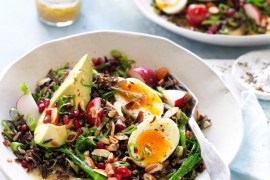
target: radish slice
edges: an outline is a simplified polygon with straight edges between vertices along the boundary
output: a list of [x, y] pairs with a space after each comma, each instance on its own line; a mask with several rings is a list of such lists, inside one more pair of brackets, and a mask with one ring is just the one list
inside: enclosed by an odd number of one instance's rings
[[152, 69], [145, 67], [135, 67], [137, 68], [133, 68], [128, 71], [128, 75], [132, 77], [140, 80], [146, 84], [152, 87], [155, 87], [156, 86], [158, 81], [156, 75], [156, 74]]
[[261, 19], [262, 19], [262, 15], [258, 7], [255, 6], [251, 4], [247, 3], [248, 4], [244, 4], [244, 7], [243, 5], [246, 14], [249, 18], [253, 19], [256, 23], [256, 24], [260, 25]]
[[163, 94], [164, 99], [165, 97], [165, 102], [171, 106], [175, 107], [179, 107], [183, 104], [184, 98], [186, 94], [186, 92], [179, 90], [163, 90], [162, 92]]
[[87, 107], [87, 113], [88, 123], [92, 125], [97, 127], [104, 121], [105, 117], [104, 111], [101, 107], [101, 103], [102, 99], [99, 97], [97, 97], [90, 101], [90, 102]]
[[31, 93], [27, 94], [26, 94], [20, 97], [17, 101], [16, 106], [19, 113], [25, 116], [30, 113], [31, 114], [37, 119], [38, 119], [40, 115], [38, 107], [36, 103], [31, 94]]

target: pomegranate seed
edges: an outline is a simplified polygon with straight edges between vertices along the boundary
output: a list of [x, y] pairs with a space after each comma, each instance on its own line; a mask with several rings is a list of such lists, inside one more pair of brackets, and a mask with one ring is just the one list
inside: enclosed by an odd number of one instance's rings
[[104, 143], [100, 142], [99, 143], [98, 141], [97, 146], [99, 149], [103, 149], [104, 147]]
[[26, 132], [27, 131], [29, 130], [28, 126], [25, 124], [24, 123], [21, 127], [21, 130]]
[[98, 169], [105, 169], [105, 164], [103, 163], [98, 163], [97, 166]]
[[44, 106], [47, 107], [50, 105], [50, 100], [49, 99], [45, 99], [44, 102]]
[[116, 170], [116, 172], [120, 173], [124, 173], [124, 174], [128, 172], [128, 168], [126, 167], [118, 167]]
[[128, 171], [127, 172], [122, 174], [122, 177], [125, 178], [130, 178], [128, 177], [132, 176], [132, 171], [128, 169]]
[[40, 103], [38, 106], [40, 114], [41, 113], [42, 113], [45, 107], [44, 103]]
[[121, 150], [126, 150], [127, 148], [127, 144], [121, 144], [120, 147]]
[[213, 25], [209, 28], [208, 33], [209, 34], [215, 34], [219, 28], [219, 26], [217, 25]]
[[73, 123], [74, 123], [74, 127], [77, 129], [80, 128], [80, 124], [78, 119], [75, 119]]
[[95, 59], [97, 58], [92, 58], [92, 63], [93, 61], [94, 66], [96, 66], [100, 65], [104, 63], [104, 60], [101, 58]]
[[117, 177], [117, 180], [122, 180], [122, 174], [118, 173], [116, 173], [115, 176], [116, 179]]
[[74, 135], [70, 135], [66, 138], [71, 141], [72, 140], [74, 139]]
[[81, 128], [77, 130], [77, 134], [76, 135], [77, 137], [81, 135], [83, 132], [83, 130]]
[[80, 113], [79, 110], [75, 110], [74, 112], [74, 116], [75, 118], [79, 118], [80, 117]]
[[68, 116], [71, 120], [74, 116], [74, 113], [70, 112], [69, 111]]
[[233, 16], [235, 13], [236, 12], [235, 9], [231, 8], [229, 8], [227, 12], [226, 11], [227, 16]]
[[118, 119], [115, 125], [115, 128], [116, 132], [120, 131], [126, 128], [126, 125], [121, 121], [123, 120]]
[[45, 115], [51, 115], [52, 110], [51, 109], [47, 109], [45, 113], [47, 114]]
[[27, 168], [31, 167], [30, 166], [30, 164], [25, 160], [24, 160], [21, 162], [22, 166], [22, 167]]
[[37, 104], [40, 105], [42, 102], [43, 104], [43, 99], [39, 99]]
[[51, 121], [51, 116], [50, 115], [46, 115], [43, 121], [44, 124], [50, 123]]
[[130, 167], [131, 170], [133, 170], [137, 168], [137, 165], [135, 164], [131, 164]]
[[85, 113], [83, 112], [81, 112], [80, 115], [80, 119], [83, 119], [85, 117]]
[[69, 117], [68, 115], [64, 115], [63, 120], [64, 124], [68, 124], [70, 122]]
[[72, 109], [73, 106], [71, 104], [67, 104], [66, 108], [68, 109]]

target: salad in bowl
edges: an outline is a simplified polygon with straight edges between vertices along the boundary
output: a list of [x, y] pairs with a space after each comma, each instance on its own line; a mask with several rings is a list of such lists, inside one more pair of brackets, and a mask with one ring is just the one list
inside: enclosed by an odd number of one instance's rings
[[186, 28], [192, 30], [204, 33], [210, 34], [233, 35], [245, 35], [270, 34], [270, 4], [269, 0], [199, 0], [174, 0], [170, 1], [166, 0], [153, 0], [153, 7], [156, 13], [161, 16], [165, 17], [168, 21], [172, 22], [178, 26]]
[[[31, 91], [25, 83], [21, 84], [22, 96], [17, 99], [16, 107], [11, 108], [9, 112], [10, 118], [2, 121], [4, 145], [10, 148], [16, 157], [16, 161], [29, 172], [37, 170], [42, 178], [55, 179], [71, 179], [75, 178], [100, 180], [105, 179], [115, 180], [128, 179], [166, 179], [175, 180], [181, 178], [193, 179], [206, 168], [201, 157], [199, 144], [187, 125], [194, 100], [185, 87], [172, 75], [166, 67], [161, 67], [154, 70], [144, 66], [131, 66], [136, 62], [129, 59], [127, 55], [117, 50], [111, 50], [111, 56], [99, 57], [90, 59], [88, 55], [83, 56], [74, 66], [66, 65], [60, 68], [50, 70], [44, 78], [37, 81], [36, 91]], [[197, 122], [201, 128], [208, 128], [211, 124], [207, 116], [197, 114]]]

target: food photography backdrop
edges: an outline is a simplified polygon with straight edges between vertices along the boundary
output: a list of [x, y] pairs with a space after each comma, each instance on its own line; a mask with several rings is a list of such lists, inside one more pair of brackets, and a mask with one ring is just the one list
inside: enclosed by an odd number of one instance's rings
[[[20, 0], [0, 0], [0, 74], [4, 73], [6, 68], [22, 56], [36, 47], [48, 41], [80, 33], [102, 30], [110, 30], [129, 31], [160, 36], [169, 39], [199, 56], [207, 63], [209, 63], [225, 81], [230, 88], [236, 95], [240, 104], [245, 104], [241, 100], [241, 95], [238, 88], [230, 74], [230, 69], [233, 62], [240, 56], [250, 51], [259, 50], [270, 49], [270, 45], [236, 47], [236, 46], [228, 46], [212, 45], [192, 40], [172, 32], [156, 24], [145, 17], [136, 6], [133, 0], [108, 0], [104, 1], [98, 0], [83, 0], [79, 17], [72, 25], [64, 27], [57, 27], [49, 26], [41, 22], [38, 18], [35, 1], [31, 0], [24, 1]], [[244, 141], [236, 158], [230, 166], [232, 179], [270, 179], [270, 131], [269, 124], [260, 117], [251, 117], [263, 108], [265, 114], [269, 120], [270, 108], [269, 101], [259, 100], [260, 107], [256, 99], [249, 98], [250, 102], [243, 113], [244, 121]], [[1, 172], [0, 171], [0, 180], [7, 180]], [[250, 108], [251, 103], [255, 107], [259, 107], [259, 110]], [[249, 94], [242, 94], [242, 98]], [[254, 119], [259, 120], [254, 123]], [[31, 72], [31, 69], [26, 70]]]

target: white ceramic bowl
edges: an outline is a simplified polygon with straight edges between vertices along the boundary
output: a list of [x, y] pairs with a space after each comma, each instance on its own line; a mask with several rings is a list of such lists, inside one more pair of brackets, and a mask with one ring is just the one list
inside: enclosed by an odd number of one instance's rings
[[[232, 74], [235, 78], [238, 83], [243, 89], [252, 90], [256, 95], [259, 99], [268, 100], [270, 100], [270, 50], [263, 50], [259, 51], [255, 51], [247, 53], [241, 56], [233, 63], [232, 68]], [[246, 80], [250, 77], [246, 74], [248, 73], [253, 77], [256, 82], [257, 83], [250, 83], [250, 82]], [[257, 89], [262, 85], [264, 92]]]
[[138, 8], [148, 19], [165, 28], [171, 31], [191, 39], [202, 42], [212, 44], [222, 45], [229, 46], [248, 46], [261, 45], [270, 44], [270, 34], [252, 35], [246, 36], [224, 35], [211, 35], [204, 33], [194, 31], [184, 28], [178, 26], [173, 23], [168, 21], [164, 18], [158, 15], [153, 11], [153, 6], [152, 8], [151, 4], [154, 0], [134, 0]]
[[[232, 94], [224, 84], [222, 80], [197, 56], [172, 42], [166, 39], [158, 37], [134, 33], [118, 32], [105, 32], [95, 32], [77, 35], [46, 43], [32, 50], [9, 67], [0, 80], [0, 91], [2, 95], [0, 103], [0, 120], [9, 118], [8, 112], [11, 107], [14, 107], [17, 99], [21, 94], [19, 88], [22, 82], [27, 83], [34, 90], [37, 80], [45, 76], [51, 68], [58, 67], [70, 62], [77, 60], [87, 52], [93, 57], [102, 57], [109, 54], [112, 49], [118, 49], [126, 53], [132, 59], [136, 60], [138, 65], [148, 66], [152, 68], [156, 68], [164, 66], [168, 67], [171, 73], [177, 77], [191, 89], [197, 97], [199, 101], [199, 109], [201, 113], [206, 114], [211, 118], [213, 125], [208, 129], [204, 131], [207, 138], [214, 144], [226, 163], [230, 164], [236, 155], [242, 142], [243, 133], [242, 118], [240, 108]], [[15, 180], [19, 179], [32, 179], [19, 164], [6, 162], [9, 158], [14, 159], [14, 156], [9, 149], [0, 142], [0, 165], [1, 169], [7, 177]], [[206, 170], [199, 178], [207, 179]], [[4, 141], [1, 135], [0, 141]]]

